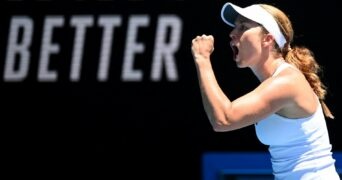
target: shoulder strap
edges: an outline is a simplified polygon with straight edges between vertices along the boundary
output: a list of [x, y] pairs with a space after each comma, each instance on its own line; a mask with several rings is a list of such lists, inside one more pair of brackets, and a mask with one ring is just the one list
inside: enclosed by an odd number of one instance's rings
[[288, 67], [293, 67], [291, 65], [285, 62], [284, 62], [280, 64], [275, 71], [272, 76], [273, 76], [273, 77], [277, 75], [283, 70]]

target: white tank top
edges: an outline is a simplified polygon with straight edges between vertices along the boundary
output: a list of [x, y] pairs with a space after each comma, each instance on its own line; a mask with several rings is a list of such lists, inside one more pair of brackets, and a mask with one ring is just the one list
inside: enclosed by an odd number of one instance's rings
[[[335, 160], [333, 159], [331, 149], [332, 147], [330, 143], [326, 124], [323, 112], [320, 103], [315, 113], [308, 117], [304, 118], [292, 119], [273, 114], [255, 124], [256, 133], [259, 140], [264, 144], [269, 146], [269, 150], [271, 157], [273, 172], [275, 179], [298, 180], [310, 180], [314, 179], [325, 180], [340, 180], [335, 168]], [[287, 63], [282, 63], [277, 69], [273, 76], [277, 75], [279, 72], [288, 67], [295, 68]]]

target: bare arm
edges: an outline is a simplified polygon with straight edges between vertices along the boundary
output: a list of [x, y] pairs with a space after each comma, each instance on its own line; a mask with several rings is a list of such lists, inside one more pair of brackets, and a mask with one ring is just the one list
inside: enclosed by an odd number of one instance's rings
[[275, 113], [291, 101], [289, 101], [293, 96], [292, 91], [288, 89], [288, 85], [281, 80], [274, 81], [272, 78], [265, 81], [253, 91], [233, 101], [230, 100], [224, 93], [220, 87], [215, 77], [210, 60], [210, 56], [213, 51], [214, 40], [212, 36], [197, 36], [192, 42], [192, 51], [196, 66], [202, 99], [204, 108], [212, 126], [215, 131], [229, 131], [241, 128], [255, 123], [272, 113]]

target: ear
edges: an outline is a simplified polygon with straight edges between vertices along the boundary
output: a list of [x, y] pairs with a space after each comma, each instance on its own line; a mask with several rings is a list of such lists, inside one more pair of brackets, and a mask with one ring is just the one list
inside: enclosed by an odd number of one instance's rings
[[263, 40], [263, 44], [265, 47], [268, 46], [272, 46], [273, 48], [275, 41], [275, 40], [273, 36], [274, 35], [272, 35], [268, 33], [269, 34], [265, 34]]

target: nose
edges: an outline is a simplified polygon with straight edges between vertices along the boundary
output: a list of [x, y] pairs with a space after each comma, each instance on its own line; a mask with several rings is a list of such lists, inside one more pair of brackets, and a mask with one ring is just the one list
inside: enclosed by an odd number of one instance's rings
[[235, 27], [229, 34], [229, 36], [232, 40], [236, 39], [237, 36], [236, 29]]

